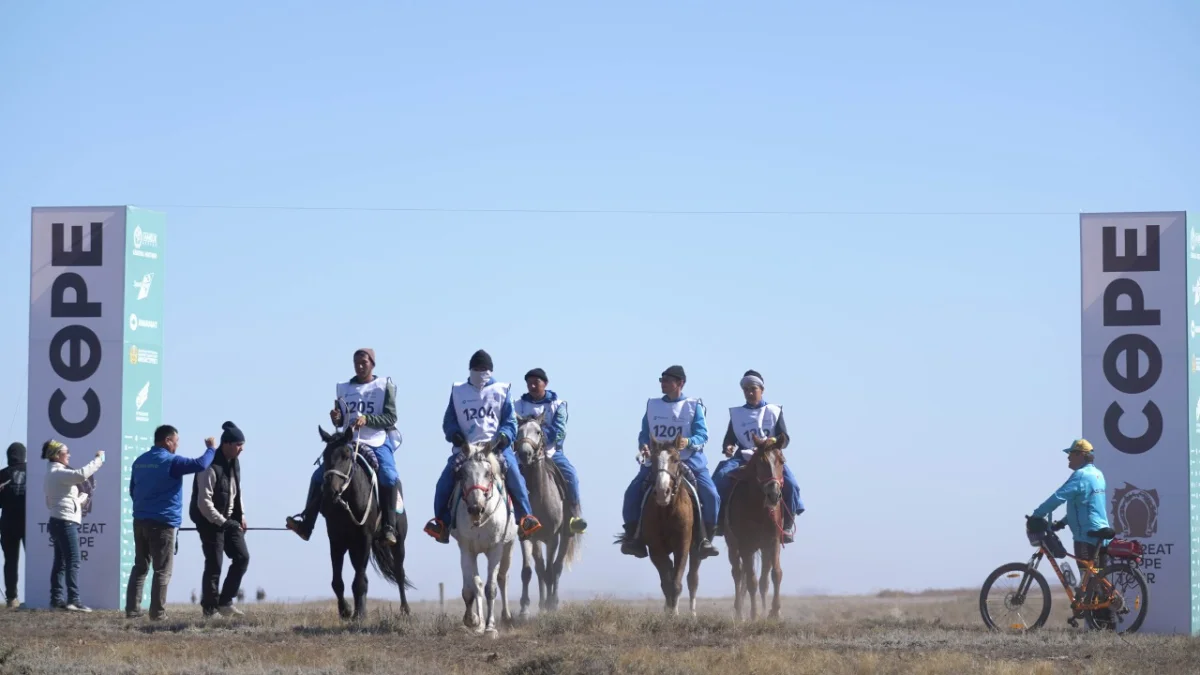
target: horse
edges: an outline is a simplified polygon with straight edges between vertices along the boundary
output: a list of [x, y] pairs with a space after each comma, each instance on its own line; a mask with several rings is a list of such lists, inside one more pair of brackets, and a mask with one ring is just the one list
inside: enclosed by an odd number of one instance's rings
[[[457, 472], [458, 491], [461, 497], [456, 507], [454, 522], [450, 532], [459, 545], [463, 578], [462, 596], [465, 604], [464, 625], [478, 635], [484, 634], [493, 639], [498, 637], [494, 610], [497, 590], [501, 596], [502, 621], [509, 626], [512, 619], [508, 605], [506, 585], [516, 531], [516, 524], [504, 484], [504, 475], [496, 455], [485, 450], [486, 444], [468, 445]], [[487, 556], [487, 587], [479, 576], [477, 557], [480, 553]]]
[[[733, 483], [725, 509], [726, 526], [725, 535], [732, 574], [735, 584], [735, 613], [738, 620], [743, 620], [743, 597], [749, 593], [751, 608], [751, 621], [758, 618], [754, 561], [756, 553], [761, 554], [762, 574], [758, 582], [759, 595], [765, 608], [769, 574], [775, 588], [769, 618], [778, 618], [780, 609], [780, 586], [782, 578], [781, 558], [782, 520], [782, 489], [785, 458], [777, 443], [765, 443], [758, 447], [747, 463], [733, 474]], [[756, 437], [756, 445], [762, 441]]]
[[654, 478], [653, 499], [647, 499], [642, 511], [641, 538], [647, 545], [651, 560], [659, 572], [661, 585], [665, 600], [664, 611], [671, 615], [678, 615], [678, 601], [682, 591], [682, 578], [686, 565], [691, 615], [696, 615], [696, 596], [699, 579], [699, 567], [702, 560], [699, 555], [692, 555], [697, 545], [695, 526], [697, 502], [690, 486], [686, 484], [682, 471], [683, 464], [678, 450], [672, 442], [660, 443], [650, 440], [650, 451]]
[[544, 416], [517, 417], [518, 431], [514, 447], [528, 490], [532, 513], [543, 526], [539, 531], [521, 542], [523, 562], [520, 616], [525, 619], [529, 603], [529, 586], [532, 576], [530, 560], [535, 560], [539, 594], [539, 610], [555, 611], [559, 603], [558, 588], [564, 565], [577, 559], [579, 535], [572, 536], [567, 526], [565, 494], [556, 478], [557, 472], [545, 453]]
[[[405, 541], [408, 527], [407, 514], [396, 514], [396, 545], [392, 546], [377, 536], [382, 523], [382, 512], [375, 494], [372, 474], [363, 465], [365, 448], [359, 448], [352, 429], [332, 436], [319, 426], [319, 433], [326, 445], [323, 455], [324, 469], [320, 510], [326, 522], [332, 566], [332, 587], [337, 598], [339, 615], [344, 619], [360, 620], [365, 616], [368, 581], [366, 573], [368, 562], [389, 582], [399, 587], [402, 612], [407, 615], [410, 611], [405, 591], [414, 588], [404, 573]], [[347, 552], [355, 572], [351, 587], [354, 598], [353, 614], [345, 600], [342, 567]], [[402, 488], [398, 481], [396, 488], [403, 497]]]

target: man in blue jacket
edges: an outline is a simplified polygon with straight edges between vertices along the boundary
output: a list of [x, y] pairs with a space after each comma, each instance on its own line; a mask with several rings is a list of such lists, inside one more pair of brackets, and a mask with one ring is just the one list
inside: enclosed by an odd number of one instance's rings
[[1079, 439], [1062, 451], [1068, 455], [1068, 466], [1073, 472], [1065, 483], [1033, 512], [1032, 517], [1046, 519], [1059, 506], [1066, 504], [1066, 519], [1074, 540], [1075, 557], [1094, 561], [1099, 546], [1104, 542], [1086, 533], [1110, 527], [1105, 501], [1106, 483], [1104, 475], [1094, 464], [1093, 446], [1087, 440]]
[[453, 445], [452, 453], [435, 487], [435, 516], [425, 526], [423, 531], [440, 543], [448, 543], [451, 514], [450, 498], [454, 488], [456, 468], [465, 445], [482, 443], [501, 460], [505, 474], [505, 488], [512, 500], [519, 536], [526, 539], [542, 527], [532, 514], [526, 485], [511, 447], [516, 435], [516, 424], [509, 384], [497, 382], [492, 376], [493, 363], [489, 354], [481, 349], [471, 356], [468, 381], [454, 384], [444, 416], [443, 429], [447, 441]]
[[[683, 396], [686, 379], [685, 370], [679, 365], [673, 365], [662, 372], [659, 380], [663, 397], [648, 399], [638, 438], [640, 455], [647, 460], [650, 455], [649, 445], [651, 438], [658, 443], [673, 442], [680, 453], [680, 460], [690, 468], [696, 479], [704, 532], [699, 548], [699, 555], [703, 558], [719, 555], [709, 538], [716, 527], [719, 497], [708, 468], [703, 448], [708, 439], [704, 405], [700, 399]], [[621, 539], [621, 553], [644, 559], [648, 554], [646, 544], [635, 537], [642, 513], [642, 503], [648, 479], [651, 473], [651, 466], [643, 462], [637, 475], [625, 491], [623, 506], [624, 535]], [[652, 416], [655, 422], [652, 427], [649, 422]]]
[[141, 617], [141, 598], [146, 575], [152, 564], [154, 572], [151, 591], [150, 618], [158, 621], [165, 617], [165, 599], [173, 565], [175, 534], [182, 521], [182, 476], [206, 471], [214, 459], [216, 443], [214, 438], [206, 438], [206, 452], [198, 458], [188, 459], [176, 456], [179, 439], [177, 429], [169, 425], [162, 425], [155, 430], [153, 447], [135, 459], [132, 466], [129, 489], [133, 504], [135, 559], [127, 588], [125, 612], [128, 618]]
[[580, 492], [577, 472], [564, 451], [568, 410], [567, 401], [559, 398], [553, 390], [547, 389], [548, 377], [542, 368], [533, 368], [524, 375], [528, 393], [522, 395], [514, 404], [514, 412], [522, 418], [542, 416], [543, 437], [548, 458], [555, 464], [563, 478], [566, 489], [565, 499], [568, 518], [568, 532], [573, 535], [583, 533], [588, 525], [581, 515]]

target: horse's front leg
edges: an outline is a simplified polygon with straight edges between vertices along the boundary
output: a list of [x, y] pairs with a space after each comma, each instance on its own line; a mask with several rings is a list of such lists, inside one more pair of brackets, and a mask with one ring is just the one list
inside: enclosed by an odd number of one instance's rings
[[728, 530], [725, 535], [728, 556], [731, 567], [731, 572], [735, 586], [734, 605], [736, 621], [744, 621], [743, 611], [743, 599], [745, 592], [744, 578], [742, 568], [741, 555], [735, 539]]
[[522, 570], [521, 574], [522, 586], [522, 592], [520, 600], [520, 617], [523, 619], [527, 618], [530, 601], [529, 594], [529, 585], [533, 574], [531, 562], [533, 556], [532, 549], [534, 545], [531, 540], [526, 539], [521, 542], [522, 560]]
[[689, 543], [681, 547], [681, 549], [675, 552], [675, 559], [672, 571], [672, 582], [674, 594], [674, 599], [672, 610], [672, 615], [678, 615], [678, 600], [682, 594], [684, 576], [688, 569], [688, 564], [691, 559], [690, 550], [690, 540]]
[[548, 608], [552, 611], [556, 611], [559, 605], [559, 589], [566, 553], [570, 543], [569, 539], [571, 535], [568, 527], [564, 525], [560, 534], [556, 541], [557, 545], [554, 551], [547, 553], [547, 560], [552, 561], [549, 565], [549, 571], [550, 589], [548, 603]]
[[479, 582], [477, 556], [469, 551], [469, 543], [460, 541], [460, 562], [463, 580], [462, 595], [465, 606], [465, 612], [463, 620], [464, 625], [478, 633], [482, 631], [478, 609], [479, 599]]
[[[538, 581], [539, 601], [539, 610], [543, 611], [547, 609], [547, 600], [549, 588], [546, 560], [550, 557], [548, 550], [544, 551], [542, 541], [534, 544], [533, 551], [536, 573]], [[545, 543], [546, 550], [549, 548], [549, 544]]]
[[696, 608], [699, 579], [699, 568], [702, 561], [700, 555], [694, 555], [690, 557], [687, 579], [689, 592], [689, 609], [693, 619], [696, 615]]
[[649, 556], [660, 576], [660, 584], [664, 597], [664, 611], [669, 614], [673, 611], [677, 597], [673, 577], [672, 565], [669, 553], [651, 548]]
[[507, 594], [507, 580], [511, 565], [512, 557], [513, 541], [508, 541], [503, 544], [503, 549], [498, 572], [498, 579], [499, 591], [501, 602], [501, 619], [506, 629], [512, 626], [512, 616], [509, 608]]
[[751, 607], [750, 614], [750, 618], [752, 621], [757, 619], [758, 596], [756, 590], [757, 584], [754, 563], [754, 557], [755, 549], [748, 546], [743, 549], [742, 556], [743, 584], [748, 593]]
[[332, 572], [332, 581], [331, 585], [337, 601], [339, 616], [344, 619], [350, 618], [351, 611], [344, 598], [344, 584], [342, 573], [346, 548], [342, 543], [330, 537], [330, 549]]
[[487, 553], [487, 580], [484, 588], [485, 606], [485, 633], [490, 639], [498, 637], [494, 610], [496, 597], [498, 593], [497, 575], [498, 575], [500, 561], [504, 547], [503, 542], [492, 546]]
[[366, 598], [368, 586], [367, 568], [369, 564], [371, 540], [365, 537], [364, 542], [350, 549], [350, 559], [355, 572], [351, 587], [354, 597], [354, 608], [353, 619], [357, 621], [363, 619], [366, 613]]
[[780, 594], [780, 590], [783, 574], [781, 566], [781, 545], [778, 540], [772, 545], [773, 553], [772, 559], [773, 565], [772, 573], [773, 589], [773, 599], [769, 617], [775, 619], [779, 618], [781, 605]]

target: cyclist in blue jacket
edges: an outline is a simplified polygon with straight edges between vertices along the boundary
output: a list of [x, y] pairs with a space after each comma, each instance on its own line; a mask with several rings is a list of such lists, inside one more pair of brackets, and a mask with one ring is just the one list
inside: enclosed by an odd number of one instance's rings
[[1105, 542], [1086, 533], [1110, 527], [1105, 503], [1106, 483], [1104, 475], [1094, 464], [1093, 446], [1087, 440], [1079, 439], [1062, 451], [1068, 455], [1068, 466], [1073, 472], [1066, 482], [1033, 512], [1032, 517], [1045, 519], [1059, 506], [1066, 504], [1066, 519], [1074, 541], [1075, 558], [1095, 562], [1098, 549]]

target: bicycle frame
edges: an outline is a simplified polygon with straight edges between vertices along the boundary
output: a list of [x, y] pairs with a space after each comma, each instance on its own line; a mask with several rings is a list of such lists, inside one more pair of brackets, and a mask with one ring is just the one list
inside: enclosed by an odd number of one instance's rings
[[[1067, 596], [1070, 605], [1076, 617], [1082, 612], [1101, 610], [1111, 606], [1112, 588], [1110, 583], [1105, 580], [1100, 580], [1109, 588], [1105, 589], [1104, 600], [1100, 602], [1086, 604], [1077, 602], [1076, 596], [1073, 588], [1067, 581], [1056, 559], [1043, 543], [1034, 553], [1028, 564], [1030, 570], [1036, 570], [1042, 559], [1047, 559], [1059, 580]], [[1098, 577], [1099, 572], [1091, 561], [1080, 559], [1067, 553], [1067, 557], [1075, 560], [1080, 569], [1080, 583], [1082, 587], [1085, 578], [1094, 578]], [[1018, 587], [1018, 597], [1025, 597], [1033, 577], [1027, 573]]]

